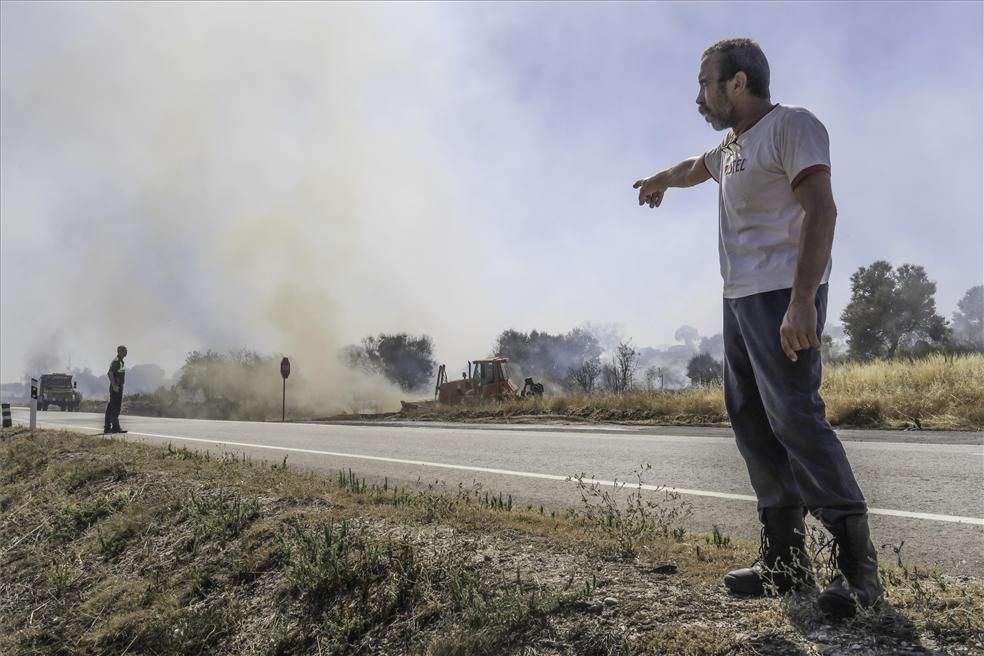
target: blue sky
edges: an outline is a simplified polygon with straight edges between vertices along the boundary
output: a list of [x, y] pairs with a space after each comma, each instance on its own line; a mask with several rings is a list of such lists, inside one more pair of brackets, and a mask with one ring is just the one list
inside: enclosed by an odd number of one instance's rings
[[564, 332], [587, 321], [616, 325], [639, 346], [670, 344], [679, 325], [693, 325], [705, 336], [720, 331], [715, 185], [669, 192], [660, 210], [639, 209], [631, 183], [714, 145], [720, 138], [695, 111], [696, 75], [702, 50], [722, 37], [749, 36], [759, 41], [772, 64], [772, 100], [808, 107], [829, 127], [834, 191], [839, 210], [829, 311], [833, 324], [849, 298], [849, 274], [876, 259], [921, 264], [938, 284], [937, 309], [948, 318], [965, 291], [984, 278], [982, 3], [509, 3], [489, 4], [345, 5], [3, 3], [0, 72], [0, 291], [0, 380], [20, 380], [28, 360], [43, 350], [99, 370], [120, 341], [129, 344], [133, 362], [156, 362], [172, 373], [191, 349], [248, 347], [307, 358], [380, 331], [428, 332], [448, 366], [485, 354], [503, 328]]

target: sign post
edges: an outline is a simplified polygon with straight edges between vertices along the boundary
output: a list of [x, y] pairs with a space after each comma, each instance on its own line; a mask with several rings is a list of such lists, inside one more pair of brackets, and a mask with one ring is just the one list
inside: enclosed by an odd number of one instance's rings
[[38, 379], [34, 378], [31, 378], [30, 385], [30, 429], [33, 433], [36, 427], [38, 398]]
[[286, 403], [285, 405], [286, 393], [286, 381], [290, 374], [291, 366], [288, 358], [284, 356], [280, 364], [280, 370], [283, 380], [283, 390], [282, 413], [282, 422], [285, 422], [285, 411]]

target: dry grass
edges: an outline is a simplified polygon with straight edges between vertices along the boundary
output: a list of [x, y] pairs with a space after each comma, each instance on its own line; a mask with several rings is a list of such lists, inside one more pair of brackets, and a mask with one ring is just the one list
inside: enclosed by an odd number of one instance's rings
[[962, 356], [933, 355], [917, 359], [902, 359], [864, 364], [848, 363], [826, 367], [822, 392], [832, 421], [838, 424], [904, 426], [912, 426], [918, 419], [924, 428], [984, 430], [984, 354], [970, 354]]
[[[984, 353], [957, 356], [933, 355], [916, 359], [900, 359], [867, 363], [840, 363], [826, 366], [821, 394], [826, 402], [828, 417], [833, 425], [875, 428], [916, 428], [951, 430], [984, 430]], [[521, 399], [464, 406], [429, 405], [403, 414], [420, 419], [468, 420], [512, 418], [525, 416], [558, 417], [584, 421], [703, 425], [724, 424], [728, 422], [721, 386], [711, 386], [677, 391], [633, 391], [620, 395], [577, 395], [551, 396], [541, 399]]]
[[509, 496], [474, 488], [425, 484], [414, 490], [365, 480], [351, 470], [329, 477], [294, 470], [284, 462], [270, 464], [182, 449], [160, 448], [60, 432], [13, 429], [0, 438], [0, 654], [357, 654], [805, 654], [826, 651], [856, 654], [912, 654], [924, 647], [958, 655], [984, 651], [984, 587], [979, 579], [956, 579], [899, 563], [882, 567], [890, 605], [841, 624], [832, 624], [816, 612], [815, 593], [781, 599], [741, 599], [723, 593], [720, 573], [752, 559], [755, 549], [714, 531], [702, 536], [681, 529], [688, 508], [677, 496], [643, 497], [639, 488], [604, 489], [573, 479], [583, 502], [565, 511], [515, 506]]
[[694, 425], [725, 424], [727, 420], [721, 388], [713, 386], [680, 391], [651, 392], [631, 391], [621, 395], [583, 394], [548, 396], [541, 399], [530, 398], [501, 401], [490, 401], [474, 404], [450, 406], [439, 404], [426, 404], [417, 409], [404, 411], [401, 415], [416, 419], [466, 421], [477, 419], [506, 419], [531, 416], [601, 422], [632, 422]]

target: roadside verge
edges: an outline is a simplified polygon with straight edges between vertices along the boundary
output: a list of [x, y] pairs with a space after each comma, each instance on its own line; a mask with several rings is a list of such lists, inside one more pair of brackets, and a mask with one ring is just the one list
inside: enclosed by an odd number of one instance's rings
[[[255, 653], [502, 654], [532, 648], [543, 654], [807, 654], [820, 648], [864, 653], [979, 653], [984, 647], [984, 584], [976, 578], [946, 576], [898, 562], [882, 567], [890, 604], [849, 622], [832, 623], [815, 610], [815, 593], [751, 600], [726, 595], [718, 580], [722, 571], [751, 562], [756, 550], [714, 530], [698, 535], [682, 530], [687, 503], [672, 493], [644, 501], [630, 486], [610, 490], [573, 479], [583, 502], [565, 513], [515, 506], [509, 496], [478, 488], [409, 489], [369, 484], [350, 469], [328, 477], [293, 469], [287, 461], [272, 465], [235, 456], [143, 445], [69, 433], [5, 428], [0, 445], [0, 653]], [[823, 563], [823, 538], [812, 535], [816, 563]]]

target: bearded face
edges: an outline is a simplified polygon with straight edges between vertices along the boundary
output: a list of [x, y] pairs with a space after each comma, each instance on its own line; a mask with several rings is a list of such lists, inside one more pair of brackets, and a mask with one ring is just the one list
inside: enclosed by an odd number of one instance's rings
[[702, 61], [698, 80], [700, 88], [697, 99], [698, 111], [712, 126], [716, 131], [734, 127], [735, 123], [735, 105], [727, 96], [726, 81], [719, 79], [718, 55], [713, 55]]
[[724, 84], [719, 82], [719, 92], [713, 95], [707, 94], [704, 105], [699, 106], [698, 110], [711, 125], [714, 129], [718, 131], [734, 127], [735, 123], [735, 109], [734, 105], [727, 97], [724, 91]]

